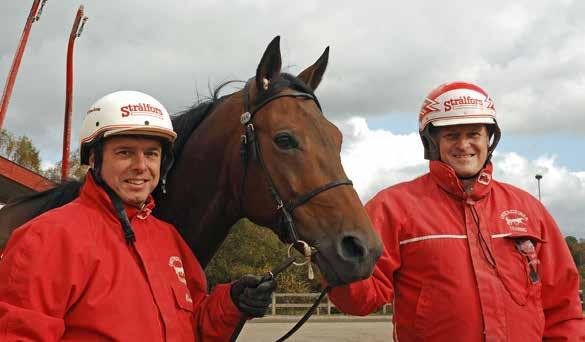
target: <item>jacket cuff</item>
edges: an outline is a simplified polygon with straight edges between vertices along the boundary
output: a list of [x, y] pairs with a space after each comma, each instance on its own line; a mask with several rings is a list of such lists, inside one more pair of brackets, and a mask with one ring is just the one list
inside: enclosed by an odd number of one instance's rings
[[231, 298], [230, 293], [231, 284], [219, 284], [215, 286], [212, 292], [212, 295], [219, 296], [224, 299], [218, 303], [219, 309], [222, 314], [221, 316], [225, 323], [229, 325], [234, 325], [234, 326], [238, 324], [243, 315], [237, 307], [233, 302]]

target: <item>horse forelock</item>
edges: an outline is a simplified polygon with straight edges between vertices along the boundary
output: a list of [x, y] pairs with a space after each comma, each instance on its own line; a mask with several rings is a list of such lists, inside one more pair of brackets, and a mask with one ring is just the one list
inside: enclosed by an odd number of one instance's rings
[[291, 74], [287, 73], [281, 73], [279, 79], [270, 83], [266, 92], [263, 92], [255, 102], [261, 102], [279, 93], [285, 89], [290, 89], [309, 94], [315, 97], [313, 90], [308, 87], [304, 82], [295, 76]]

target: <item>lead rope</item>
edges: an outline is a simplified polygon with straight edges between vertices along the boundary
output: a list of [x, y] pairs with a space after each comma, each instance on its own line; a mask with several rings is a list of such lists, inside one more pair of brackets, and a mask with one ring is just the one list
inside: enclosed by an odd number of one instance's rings
[[[280, 273], [292, 265], [301, 266], [308, 264], [308, 279], [314, 279], [314, 273], [311, 264], [311, 257], [313, 253], [313, 250], [305, 241], [299, 240], [297, 242], [289, 244], [288, 253], [287, 251], [288, 257], [271, 271], [266, 274], [261, 280], [261, 282], [267, 281], [273, 279]], [[284, 341], [294, 334], [314, 313], [324, 297], [331, 289], [331, 287], [327, 286], [322, 291], [311, 307], [297, 323], [284, 335], [275, 342], [280, 342]], [[296, 257], [291, 255], [292, 247], [297, 243], [303, 245], [303, 252], [305, 261], [301, 263], [296, 262]], [[242, 330], [247, 320], [247, 317], [243, 317], [239, 322], [231, 336], [230, 342], [235, 342]]]
[[290, 329], [287, 333], [277, 340], [275, 342], [280, 342], [284, 341], [294, 334], [312, 315], [314, 313], [324, 297], [331, 289], [331, 287], [327, 285], [322, 291], [319, 296], [315, 301], [312, 306], [305, 314], [295, 325], [294, 327]]

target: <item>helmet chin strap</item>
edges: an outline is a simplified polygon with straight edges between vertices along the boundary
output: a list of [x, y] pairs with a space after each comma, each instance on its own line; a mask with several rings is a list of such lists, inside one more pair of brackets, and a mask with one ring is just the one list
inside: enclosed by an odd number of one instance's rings
[[136, 240], [131, 224], [127, 215], [122, 201], [120, 198], [103, 179], [101, 176], [101, 169], [103, 157], [103, 144], [100, 140], [94, 147], [94, 164], [90, 171], [96, 183], [103, 188], [110, 199], [114, 207], [116, 215], [122, 227], [127, 245], [133, 245]]

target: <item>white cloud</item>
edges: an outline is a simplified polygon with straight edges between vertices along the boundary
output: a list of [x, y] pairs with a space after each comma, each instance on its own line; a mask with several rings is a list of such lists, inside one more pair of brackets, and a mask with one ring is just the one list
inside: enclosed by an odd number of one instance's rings
[[[384, 130], [370, 130], [365, 119], [358, 116], [336, 123], [344, 135], [344, 141], [342, 149], [342, 161], [347, 174], [354, 182], [357, 191], [363, 201], [369, 200], [375, 193], [388, 186], [414, 178], [428, 172], [428, 162], [423, 159], [423, 150], [418, 133], [404, 134], [397, 134]], [[532, 194], [537, 197], [538, 190], [535, 175], [541, 173], [541, 195], [543, 202], [556, 220], [564, 234], [585, 238], [585, 171], [572, 172], [557, 163], [554, 156], [542, 156], [535, 160], [530, 160], [516, 153], [499, 153], [494, 153], [494, 176], [497, 180], [512, 184]]]
[[423, 151], [419, 135], [415, 133], [404, 135], [397, 135], [385, 130], [370, 130], [365, 118], [354, 117], [344, 121], [335, 122], [344, 135], [341, 155], [344, 167], [349, 177], [353, 179], [356, 189], [363, 201], [371, 197], [385, 185], [392, 184], [410, 179], [414, 176], [423, 172], [426, 167], [427, 163], [422, 157]]

